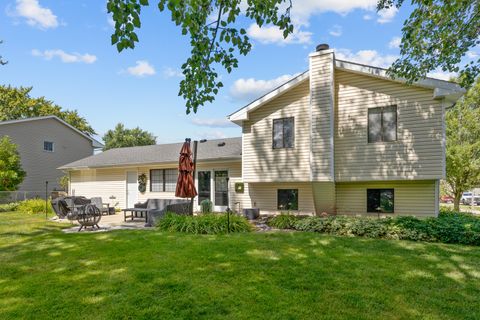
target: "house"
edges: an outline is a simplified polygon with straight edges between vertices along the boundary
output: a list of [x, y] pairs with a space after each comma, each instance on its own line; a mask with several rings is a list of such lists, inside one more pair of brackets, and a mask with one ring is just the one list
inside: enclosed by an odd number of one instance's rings
[[26, 176], [19, 188], [20, 191], [30, 192], [29, 196], [41, 195], [45, 195], [45, 181], [49, 182], [49, 190], [60, 189], [58, 182], [59, 178], [64, 175], [63, 171], [56, 169], [61, 165], [92, 155], [95, 149], [103, 147], [103, 145], [91, 137], [75, 128], [61, 119], [55, 116], [45, 116], [0, 122], [0, 137], [5, 136], [9, 136], [12, 142], [16, 144], [21, 158], [22, 167], [26, 172]]
[[[336, 59], [335, 52], [322, 44], [309, 57], [309, 70], [299, 75], [227, 117], [242, 128], [242, 138], [225, 139], [199, 144], [199, 161], [196, 180], [199, 190], [198, 204], [202, 199], [211, 198], [219, 211], [227, 206], [234, 209], [257, 207], [264, 213], [290, 211], [306, 214], [334, 213], [341, 214], [387, 214], [433, 216], [438, 213], [439, 181], [445, 177], [445, 109], [461, 97], [464, 91], [455, 83], [429, 78], [408, 85], [400, 79], [394, 80], [388, 77], [384, 69]], [[150, 198], [173, 197], [178, 151], [170, 155], [171, 149], [180, 150], [180, 144], [114, 150], [63, 166], [71, 174], [71, 188], [79, 194], [91, 196], [100, 194], [115, 201], [117, 206], [128, 206], [135, 201]], [[146, 174], [148, 188], [143, 194], [135, 190], [138, 174]]]

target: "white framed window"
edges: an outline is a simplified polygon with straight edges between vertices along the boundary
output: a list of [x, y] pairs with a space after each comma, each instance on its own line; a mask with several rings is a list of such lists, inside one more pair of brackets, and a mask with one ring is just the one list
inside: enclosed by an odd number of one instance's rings
[[178, 176], [178, 169], [151, 169], [150, 172], [150, 192], [175, 192]]
[[48, 141], [44, 141], [44, 145], [43, 147], [44, 151], [49, 152], [54, 152], [54, 142]]

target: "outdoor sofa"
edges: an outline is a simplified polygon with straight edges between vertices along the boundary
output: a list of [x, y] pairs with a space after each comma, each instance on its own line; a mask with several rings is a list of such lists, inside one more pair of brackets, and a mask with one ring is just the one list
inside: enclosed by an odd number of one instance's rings
[[138, 203], [134, 205], [134, 208], [123, 209], [124, 215], [124, 221], [127, 221], [127, 218], [133, 219], [139, 217], [141, 217], [145, 219], [146, 226], [154, 226], [158, 220], [162, 217], [168, 212], [173, 212], [179, 214], [187, 215], [191, 213], [190, 208], [191, 204], [190, 200], [178, 199], [149, 199], [143, 203]]

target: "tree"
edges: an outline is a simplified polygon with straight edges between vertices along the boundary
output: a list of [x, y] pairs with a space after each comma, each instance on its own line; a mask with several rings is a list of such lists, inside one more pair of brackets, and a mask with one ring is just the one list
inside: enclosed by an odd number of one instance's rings
[[17, 190], [18, 185], [22, 183], [26, 175], [26, 172], [22, 168], [19, 154], [16, 145], [12, 142], [8, 136], [3, 136], [0, 140], [0, 191], [13, 191]]
[[[250, 51], [252, 46], [245, 30], [238, 27], [236, 23], [238, 17], [241, 13], [247, 18], [255, 21], [259, 27], [265, 24], [270, 24], [276, 26], [282, 31], [285, 38], [294, 31], [290, 18], [291, 0], [250, 0], [246, 1], [236, 0], [158, 0], [158, 8], [161, 12], [170, 11], [172, 21], [181, 28], [182, 34], [190, 36], [191, 55], [182, 66], [184, 78], [180, 83], [179, 95], [186, 99], [186, 113], [196, 112], [198, 107], [213, 101], [215, 96], [223, 85], [218, 76], [215, 66], [220, 65], [229, 73], [239, 65], [237, 55], [247, 55]], [[111, 37], [111, 43], [116, 46], [119, 52], [128, 48], [133, 49], [139, 40], [135, 30], [141, 26], [140, 14], [142, 6], [149, 6], [148, 0], [107, 0], [107, 11], [112, 14], [115, 25], [114, 33]]]
[[[412, 0], [414, 9], [409, 18], [405, 21], [402, 31], [402, 39], [400, 47], [400, 57], [389, 69], [390, 76], [406, 78], [410, 83], [426, 76], [428, 72], [438, 69], [450, 72], [459, 72], [459, 79], [462, 86], [468, 88], [473, 84], [480, 72], [480, 58], [462, 65], [462, 59], [470, 49], [480, 44], [480, 0], [464, 0], [460, 1], [452, 0]], [[377, 8], [379, 10], [402, 6], [404, 0], [379, 0]]]
[[446, 113], [446, 181], [449, 190], [454, 199], [454, 206], [455, 210], [459, 210], [459, 205], [463, 192], [480, 185], [480, 84], [480, 79], [475, 84], [459, 102]]
[[139, 146], [152, 145], [156, 144], [156, 137], [152, 133], [143, 130], [138, 127], [131, 129], [126, 129], [122, 123], [116, 125], [115, 130], [110, 130], [106, 132], [103, 138], [105, 144], [104, 151], [109, 149], [116, 148], [128, 147]]
[[48, 100], [45, 97], [33, 98], [29, 95], [33, 87], [19, 87], [19, 88], [1, 85], [0, 88], [0, 121], [14, 120], [32, 117], [54, 115], [60, 118], [79, 130], [89, 135], [92, 135], [96, 133], [92, 127], [88, 123], [85, 118], [81, 117], [76, 110], [64, 110], [59, 106]]

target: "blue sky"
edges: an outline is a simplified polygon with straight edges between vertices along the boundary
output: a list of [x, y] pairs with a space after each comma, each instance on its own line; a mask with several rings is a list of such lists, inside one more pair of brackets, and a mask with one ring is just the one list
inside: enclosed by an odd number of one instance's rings
[[187, 136], [194, 138], [214, 138], [240, 136], [240, 128], [225, 121], [226, 116], [293, 75], [307, 69], [309, 53], [320, 43], [327, 43], [337, 51], [337, 57], [379, 66], [388, 66], [398, 54], [398, 40], [403, 22], [410, 12], [409, 7], [377, 13], [374, 0], [294, 0], [292, 16], [297, 31], [290, 40], [283, 41], [276, 29], [269, 27], [259, 29], [248, 20], [242, 18], [239, 24], [247, 29], [254, 45], [253, 49], [247, 57], [240, 58], [239, 68], [230, 73], [220, 72], [224, 85], [215, 102], [202, 108], [195, 114], [185, 115], [184, 100], [177, 96], [181, 65], [187, 58], [189, 51], [188, 38], [181, 35], [180, 30], [171, 22], [168, 14], [158, 12], [155, 1], [150, 0], [151, 6], [142, 10], [142, 27], [138, 33], [140, 41], [136, 49], [120, 53], [110, 44], [110, 36], [113, 29], [103, 1], [93, 0], [64, 1], [56, 0], [2, 0], [0, 6], [0, 38], [5, 41], [0, 47], [0, 54], [10, 63], [0, 68], [0, 83], [15, 86], [33, 86], [33, 96], [44, 96], [65, 108], [76, 109], [86, 118], [100, 135], [120, 122], [129, 127], [139, 126], [155, 134], [159, 143], [181, 141]]

